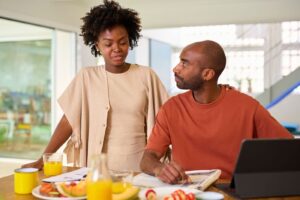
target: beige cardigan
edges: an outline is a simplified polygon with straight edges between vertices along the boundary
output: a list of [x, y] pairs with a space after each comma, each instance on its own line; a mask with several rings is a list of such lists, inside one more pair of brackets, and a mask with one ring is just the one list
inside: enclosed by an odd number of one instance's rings
[[[96, 67], [88, 67], [82, 68], [61, 96], [58, 101], [73, 130], [73, 134], [68, 142], [64, 152], [67, 154], [68, 163], [73, 163], [73, 165], [79, 167], [86, 166], [89, 162], [89, 157], [93, 154], [97, 154], [101, 153], [106, 130], [107, 119], [109, 110], [108, 83], [106, 71], [103, 65]], [[168, 95], [160, 80], [151, 68], [135, 65], [130, 65], [138, 70], [134, 70], [137, 74], [137, 84], [144, 84], [147, 90], [148, 107], [145, 127], [145, 138], [149, 137], [150, 134], [155, 121], [155, 117], [161, 105], [168, 99]]]

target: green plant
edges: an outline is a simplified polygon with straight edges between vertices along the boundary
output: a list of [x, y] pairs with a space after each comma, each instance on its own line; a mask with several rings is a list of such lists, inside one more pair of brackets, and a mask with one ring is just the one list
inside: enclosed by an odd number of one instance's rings
[[5, 137], [7, 129], [4, 127], [0, 127], [0, 142], [4, 141], [5, 139]]

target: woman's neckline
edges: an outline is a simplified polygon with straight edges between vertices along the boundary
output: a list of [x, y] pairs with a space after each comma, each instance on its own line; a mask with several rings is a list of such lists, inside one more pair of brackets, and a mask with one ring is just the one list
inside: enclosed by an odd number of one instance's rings
[[130, 72], [131, 67], [132, 68], [130, 63], [125, 63], [129, 65], [127, 70], [123, 72], [117, 73], [111, 72], [106, 69], [105, 64], [104, 67], [105, 71], [109, 74], [111, 75], [115, 75], [126, 74], [129, 70]]

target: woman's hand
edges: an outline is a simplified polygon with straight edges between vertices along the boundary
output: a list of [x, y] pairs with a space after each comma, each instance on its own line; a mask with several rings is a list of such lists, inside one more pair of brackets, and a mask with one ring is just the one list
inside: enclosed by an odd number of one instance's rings
[[25, 164], [20, 167], [22, 168], [36, 168], [40, 170], [42, 170], [43, 166], [43, 162], [42, 158], [38, 159], [37, 161], [30, 163]]
[[[72, 128], [67, 119], [65, 115], [64, 114], [60, 121], [53, 134], [49, 143], [44, 151], [44, 153], [53, 153], [57, 151], [67, 140], [71, 135], [72, 133]], [[40, 170], [42, 170], [44, 164], [43, 161], [42, 157], [37, 160], [37, 161], [30, 163], [25, 164], [20, 167], [25, 168], [36, 168]]]

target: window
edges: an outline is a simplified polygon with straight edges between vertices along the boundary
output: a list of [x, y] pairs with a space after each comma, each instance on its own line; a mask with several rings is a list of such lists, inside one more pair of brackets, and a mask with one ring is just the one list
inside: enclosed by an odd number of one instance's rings
[[[224, 72], [221, 76], [219, 82], [230, 84], [244, 92], [251, 93], [260, 93], [264, 91], [264, 48], [265, 42], [263, 33], [266, 29], [266, 25], [219, 25], [211, 26], [189, 27], [174, 28], [153, 30], [147, 30], [142, 34], [152, 38], [169, 43], [173, 50], [172, 61], [172, 65], [171, 69], [178, 63], [179, 59], [178, 59], [181, 49], [188, 44], [198, 41], [207, 40], [212, 40], [216, 41], [222, 45], [227, 55], [227, 65]], [[172, 70], [171, 71], [171, 83], [170, 90], [172, 94], [184, 91], [177, 88]]]
[[291, 21], [293, 22], [284, 22], [281, 24], [282, 30], [282, 41], [284, 44], [299, 43], [300, 41], [300, 22], [296, 21]]
[[[172, 65], [171, 70], [178, 62], [179, 53], [186, 45], [194, 42], [206, 40], [213, 40], [221, 44], [224, 49], [227, 56], [227, 64], [225, 69], [218, 82], [229, 84], [248, 94], [255, 96], [262, 92], [267, 88], [274, 84], [282, 78], [290, 73], [300, 66], [300, 22], [296, 21], [289, 22], [262, 24], [247, 24], [241, 25], [237, 24], [219, 25], [172, 28], [144, 30], [143, 35], [152, 39], [168, 43], [172, 47], [173, 51], [171, 61]], [[185, 92], [176, 87], [172, 70], [171, 73], [171, 84], [170, 89], [171, 93]]]
[[51, 60], [52, 34], [53, 30], [45, 28], [2, 19], [0, 19], [0, 26], [6, 29], [1, 29], [0, 36], [0, 61], [1, 65], [0, 94], [0, 157], [29, 158], [35, 157], [36, 152], [41, 152], [51, 136]]
[[300, 50], [283, 50], [282, 53], [282, 72], [281, 70], [282, 76], [286, 76], [287, 75], [293, 71], [300, 66]]
[[[75, 49], [75, 45], [69, 45], [70, 43], [74, 44], [75, 40], [72, 33], [60, 31], [48, 28], [23, 23], [0, 18], [0, 26], [3, 27], [0, 32], [0, 69], [1, 73], [0, 86], [0, 157], [30, 159], [36, 159], [40, 156], [51, 136], [54, 124], [56, 124], [56, 116], [58, 105], [55, 103], [57, 98], [65, 87], [66, 83], [74, 73], [66, 70], [70, 67], [75, 71], [75, 59], [74, 55]], [[67, 62], [72, 59], [74, 62]], [[56, 69], [59, 68], [59, 73]]]
[[225, 69], [220, 78], [219, 82], [227, 83], [235, 87], [239, 90], [250, 94], [263, 92], [264, 88], [263, 78], [264, 74], [263, 70], [264, 60], [264, 51], [231, 51], [227, 53], [227, 65]]

